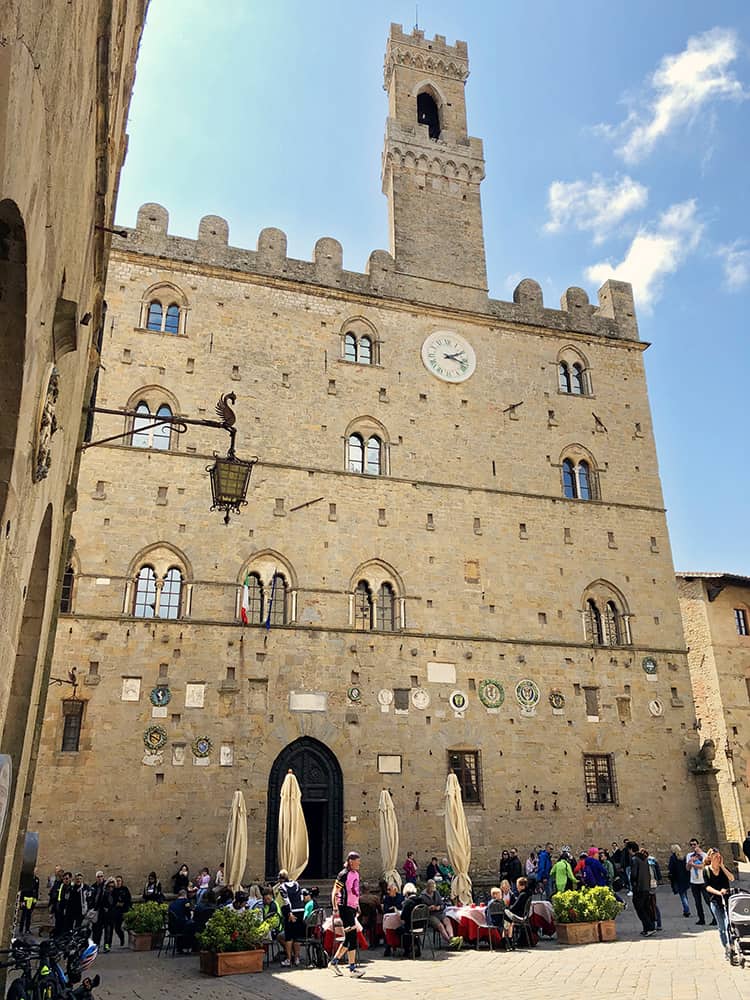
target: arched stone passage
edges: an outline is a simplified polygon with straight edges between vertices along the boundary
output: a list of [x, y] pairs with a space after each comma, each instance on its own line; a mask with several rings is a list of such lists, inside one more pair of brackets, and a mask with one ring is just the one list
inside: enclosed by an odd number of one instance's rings
[[[26, 331], [27, 273], [27, 253], [25, 228], [19, 209], [12, 200], [0, 200], [0, 360], [0, 475], [0, 511], [4, 514], [15, 451], [23, 378]], [[0, 525], [5, 525], [4, 516]]]
[[52, 527], [52, 507], [48, 506], [37, 539], [33, 561], [27, 587], [18, 645], [10, 683], [8, 701], [0, 744], [0, 753], [10, 755], [13, 767], [13, 774], [9, 800], [9, 817], [12, 812], [17, 780], [23, 754], [25, 739], [30, 720], [31, 699], [45, 611], [46, 596], [48, 584]]
[[324, 744], [310, 737], [302, 737], [284, 748], [274, 762], [269, 777], [267, 803], [266, 842], [266, 874], [269, 879], [275, 879], [278, 872], [278, 820], [281, 786], [289, 768], [293, 771], [299, 783], [302, 794], [302, 805], [308, 830], [309, 850], [309, 863], [303, 874], [305, 878], [332, 878], [342, 868], [343, 832], [343, 777], [337, 758]]

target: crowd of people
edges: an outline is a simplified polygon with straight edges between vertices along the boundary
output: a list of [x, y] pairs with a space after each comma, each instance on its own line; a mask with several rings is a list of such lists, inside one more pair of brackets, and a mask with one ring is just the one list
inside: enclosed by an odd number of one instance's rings
[[[662, 917], [655, 892], [663, 877], [658, 861], [647, 848], [628, 838], [608, 849], [593, 845], [577, 854], [568, 844], [556, 851], [551, 842], [533, 849], [523, 861], [516, 847], [501, 850], [498, 867], [498, 885], [491, 888], [485, 901], [502, 903], [501, 907], [488, 906], [488, 921], [498, 926], [504, 947], [514, 947], [514, 925], [521, 923], [534, 895], [550, 900], [558, 893], [583, 887], [608, 886], [626, 909], [630, 898], [646, 938], [662, 930]], [[447, 858], [433, 856], [425, 868], [423, 883], [413, 850], [408, 852], [403, 865], [404, 887], [381, 880], [376, 889], [359, 880], [360, 855], [352, 851], [337, 878], [330, 901], [332, 919], [338, 924], [340, 945], [329, 964], [340, 975], [342, 959], [347, 956], [351, 975], [361, 974], [355, 962], [358, 929], [362, 929], [372, 946], [381, 942], [383, 916], [400, 913], [399, 950], [386, 943], [386, 956], [401, 951], [404, 956], [415, 957], [418, 949], [411, 922], [416, 906], [426, 906], [429, 924], [447, 947], [457, 949], [464, 943], [446, 913], [455, 873]], [[274, 885], [226, 886], [222, 862], [212, 871], [205, 867], [193, 878], [187, 865], [181, 865], [172, 877], [167, 919], [182, 952], [196, 948], [196, 938], [216, 909], [257, 910], [282, 950], [282, 966], [300, 965], [300, 943], [305, 939], [308, 919], [323, 904], [318, 887], [304, 888], [283, 869]], [[91, 924], [93, 940], [109, 953], [115, 936], [124, 947], [123, 918], [133, 904], [133, 895], [121, 876], [108, 877], [99, 869], [89, 885], [80, 871], [74, 875], [57, 865], [47, 881], [49, 913], [53, 922], [52, 935], [62, 935], [86, 921]], [[705, 926], [707, 913], [718, 930], [723, 947], [728, 948], [726, 913], [722, 898], [728, 894], [734, 877], [715, 848], [704, 851], [695, 837], [686, 852], [673, 843], [666, 874], [686, 918], [691, 917], [691, 897], [698, 925]], [[40, 900], [40, 884], [36, 874], [31, 888], [19, 894], [19, 933], [30, 931], [32, 913]], [[166, 897], [156, 872], [150, 872], [139, 895], [143, 902], [164, 902]], [[750, 862], [750, 830], [742, 848]]]

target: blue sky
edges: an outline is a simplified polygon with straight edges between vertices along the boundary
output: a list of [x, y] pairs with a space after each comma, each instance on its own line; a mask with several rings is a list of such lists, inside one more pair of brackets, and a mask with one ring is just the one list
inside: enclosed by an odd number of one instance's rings
[[[554, 0], [456, 3], [422, 1], [418, 10], [421, 29], [468, 41], [471, 73], [466, 92], [470, 134], [484, 139], [487, 168], [482, 197], [491, 296], [508, 299], [521, 276], [540, 281], [548, 305], [555, 306], [568, 285], [582, 285], [596, 302], [596, 289], [611, 274], [634, 283], [642, 339], [652, 342], [645, 361], [676, 569], [750, 572], [750, 534], [747, 529], [749, 368], [746, 341], [750, 303], [750, 3], [740, 2]], [[333, 235], [343, 243], [345, 267], [362, 271], [371, 250], [388, 245], [386, 202], [380, 191], [380, 160], [387, 107], [382, 84], [383, 53], [391, 20], [412, 28], [416, 14], [413, 3], [276, 0], [152, 0], [140, 56], [129, 125], [130, 146], [120, 189], [117, 221], [131, 226], [140, 203], [157, 200], [170, 210], [170, 232], [194, 237], [201, 215], [220, 214], [229, 220], [231, 244], [254, 248], [260, 228], [277, 225], [288, 233], [290, 255], [310, 260], [316, 238]]]

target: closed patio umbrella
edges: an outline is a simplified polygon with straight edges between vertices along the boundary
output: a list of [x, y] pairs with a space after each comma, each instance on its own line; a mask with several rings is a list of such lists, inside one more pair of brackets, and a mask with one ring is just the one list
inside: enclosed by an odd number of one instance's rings
[[451, 883], [451, 896], [458, 899], [464, 905], [472, 904], [472, 884], [468, 874], [471, 858], [471, 842], [463, 805], [460, 787], [456, 776], [452, 771], [448, 776], [445, 793], [445, 836], [448, 859], [456, 874]]
[[384, 871], [383, 876], [387, 884], [394, 883], [400, 890], [402, 881], [396, 866], [398, 857], [399, 841], [398, 827], [394, 805], [389, 791], [385, 789], [380, 792], [379, 809], [379, 824], [381, 857]]
[[243, 794], [240, 790], [234, 792], [231, 808], [226, 840], [224, 861], [225, 883], [236, 890], [241, 885], [245, 870], [247, 859], [247, 848], [248, 840], [246, 807]]
[[278, 853], [280, 869], [287, 871], [291, 880], [297, 880], [307, 865], [309, 855], [308, 834], [301, 802], [301, 791], [294, 773], [289, 769], [281, 788], [278, 834]]

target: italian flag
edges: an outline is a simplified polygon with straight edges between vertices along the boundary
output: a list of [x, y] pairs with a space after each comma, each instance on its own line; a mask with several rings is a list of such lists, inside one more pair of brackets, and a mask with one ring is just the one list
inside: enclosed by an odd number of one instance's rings
[[243, 585], [241, 604], [240, 613], [243, 624], [247, 625], [249, 622], [249, 574], [246, 574]]

